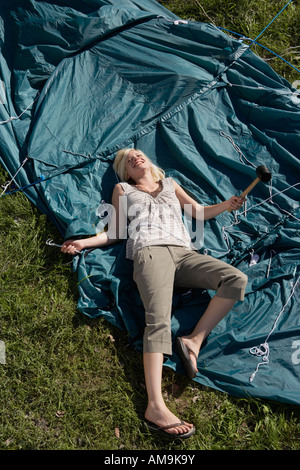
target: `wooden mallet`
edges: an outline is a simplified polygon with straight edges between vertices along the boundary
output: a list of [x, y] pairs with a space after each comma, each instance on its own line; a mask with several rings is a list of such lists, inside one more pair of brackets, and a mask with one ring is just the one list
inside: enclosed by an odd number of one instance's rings
[[[244, 198], [257, 184], [261, 181], [265, 183], [269, 182], [271, 178], [271, 174], [267, 167], [263, 165], [256, 167], [256, 170], [257, 178], [244, 190], [240, 196], [242, 198]], [[228, 212], [232, 212], [232, 209], [229, 209]]]

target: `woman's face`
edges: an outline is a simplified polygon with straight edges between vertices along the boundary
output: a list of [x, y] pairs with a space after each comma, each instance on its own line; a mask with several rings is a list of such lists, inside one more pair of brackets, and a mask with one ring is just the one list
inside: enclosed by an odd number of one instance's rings
[[142, 152], [138, 150], [133, 149], [128, 152], [125, 158], [126, 158], [125, 165], [126, 175], [126, 179], [132, 178], [135, 182], [136, 177], [140, 176], [146, 172], [144, 171], [150, 170], [151, 164], [149, 160]]

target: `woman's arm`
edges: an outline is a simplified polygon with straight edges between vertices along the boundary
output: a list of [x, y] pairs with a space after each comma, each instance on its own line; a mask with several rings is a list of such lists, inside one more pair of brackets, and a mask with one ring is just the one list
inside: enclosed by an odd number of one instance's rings
[[173, 180], [173, 183], [175, 190], [176, 195], [179, 200], [181, 207], [190, 215], [194, 218], [200, 220], [208, 220], [215, 217], [229, 209], [234, 210], [238, 210], [244, 203], [245, 199], [236, 196], [232, 196], [229, 200], [213, 205], [209, 206], [203, 206], [199, 204], [183, 190], [184, 189]]
[[75, 240], [68, 240], [63, 243], [61, 250], [63, 253], [74, 254], [78, 251], [89, 248], [94, 248], [106, 246], [113, 244], [119, 241], [123, 234], [126, 227], [127, 218], [121, 206], [121, 198], [125, 194], [120, 184], [117, 184], [114, 189], [112, 197], [112, 205], [114, 209], [113, 215], [108, 227], [107, 231], [85, 239]]

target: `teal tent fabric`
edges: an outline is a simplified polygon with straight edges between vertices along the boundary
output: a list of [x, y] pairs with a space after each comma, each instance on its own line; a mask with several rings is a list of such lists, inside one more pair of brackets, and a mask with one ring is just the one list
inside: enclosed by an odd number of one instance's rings
[[[199, 356], [199, 374], [194, 381], [234, 395], [260, 397], [283, 402], [299, 404], [300, 353], [299, 288], [300, 260], [299, 211], [300, 167], [299, 163], [300, 133], [300, 100], [296, 90], [250, 50], [245, 43], [230, 37], [213, 25], [181, 20], [154, 1], [49, 0], [1, 1], [0, 10], [1, 57], [0, 152], [1, 163], [15, 180], [31, 201], [59, 227], [63, 238], [91, 236], [98, 232], [101, 223], [98, 210], [103, 201], [109, 203], [114, 186], [118, 181], [112, 167], [116, 151], [124, 146], [140, 148], [202, 204], [215, 204], [242, 192], [256, 176], [255, 168], [264, 163], [272, 173], [271, 184], [259, 183], [248, 196], [247, 209], [235, 215], [227, 213], [205, 223], [204, 240], [199, 250], [232, 264], [247, 274], [249, 279], [246, 296], [210, 334]], [[126, 332], [129, 341], [137, 350], [141, 350], [144, 319], [142, 304], [132, 277], [132, 262], [125, 259], [125, 240], [113, 246], [89, 250], [74, 258], [73, 267], [78, 279], [78, 309], [92, 319], [101, 316]], [[172, 324], [173, 337], [190, 332], [214, 293], [200, 290], [174, 290]], [[173, 355], [166, 358], [165, 365], [184, 374], [175, 347]]]

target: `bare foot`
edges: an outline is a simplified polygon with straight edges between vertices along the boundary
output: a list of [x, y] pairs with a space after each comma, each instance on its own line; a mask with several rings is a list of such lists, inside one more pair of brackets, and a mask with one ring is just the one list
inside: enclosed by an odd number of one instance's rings
[[[169, 426], [173, 424], [177, 424], [182, 421], [177, 417], [168, 409], [164, 403], [163, 404], [157, 405], [158, 404], [153, 405], [149, 404], [146, 410], [145, 414], [145, 418], [152, 423], [153, 423], [160, 427]], [[167, 428], [165, 432], [176, 435], [187, 433], [193, 429], [193, 424], [183, 422], [183, 424], [179, 426]]]

